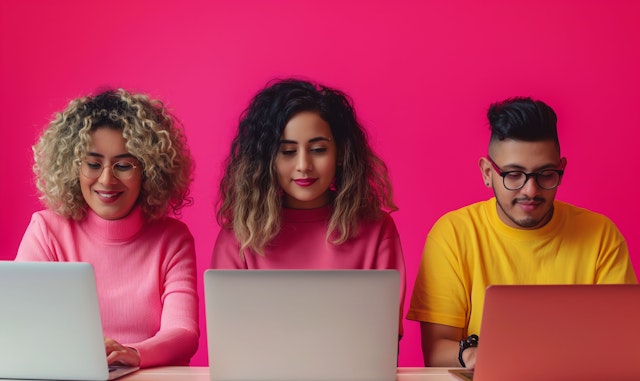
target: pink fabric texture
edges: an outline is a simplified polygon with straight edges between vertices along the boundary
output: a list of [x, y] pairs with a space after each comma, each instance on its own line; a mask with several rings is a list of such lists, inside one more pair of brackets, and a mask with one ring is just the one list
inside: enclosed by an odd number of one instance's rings
[[142, 367], [165, 365], [187, 365], [198, 347], [199, 330], [198, 319], [198, 299], [196, 287], [196, 264], [193, 238], [186, 225], [175, 219], [169, 217], [147, 223], [140, 208], [135, 208], [127, 217], [117, 220], [105, 220], [90, 211], [85, 219], [78, 221], [65, 218], [47, 210], [34, 213], [20, 245], [16, 261], [27, 261], [89, 262], [94, 267], [104, 335], [139, 351]]
[[405, 290], [405, 268], [400, 239], [393, 219], [386, 212], [380, 221], [362, 221], [356, 237], [339, 246], [327, 242], [326, 235], [332, 211], [331, 207], [301, 210], [283, 208], [282, 224], [281, 231], [265, 249], [265, 255], [259, 255], [247, 249], [244, 258], [240, 255], [240, 246], [232, 230], [221, 229], [215, 244], [210, 267], [216, 269], [394, 269], [399, 271], [401, 279], [400, 302], [400, 334], [402, 334], [402, 314]]

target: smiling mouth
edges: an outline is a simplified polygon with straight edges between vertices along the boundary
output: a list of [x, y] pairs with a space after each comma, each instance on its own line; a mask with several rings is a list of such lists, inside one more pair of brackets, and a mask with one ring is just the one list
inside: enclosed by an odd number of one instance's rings
[[309, 186], [313, 184], [317, 181], [317, 178], [303, 178], [299, 179], [294, 179], [293, 182], [300, 186], [307, 187], [305, 186]]
[[95, 192], [98, 196], [98, 197], [104, 201], [109, 201], [117, 199], [122, 193], [123, 192], [117, 192], [111, 191], [107, 192], [101, 191], [95, 191]]

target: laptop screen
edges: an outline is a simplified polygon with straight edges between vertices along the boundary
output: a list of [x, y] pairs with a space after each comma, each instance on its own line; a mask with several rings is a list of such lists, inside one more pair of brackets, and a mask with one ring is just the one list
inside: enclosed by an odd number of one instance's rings
[[218, 381], [243, 380], [297, 380], [393, 381], [396, 375], [398, 338], [399, 274], [392, 270], [208, 270], [205, 274], [205, 288], [209, 359], [212, 379]]
[[474, 381], [497, 381], [516, 380], [521, 381], [560, 380], [621, 380], [640, 379], [640, 346], [634, 344], [640, 339], [640, 285], [538, 285], [534, 286], [492, 286], [487, 289], [474, 377]]
[[107, 363], [93, 267], [86, 263], [52, 262], [18, 262], [0, 261], [0, 378], [54, 380], [107, 380], [110, 376]]

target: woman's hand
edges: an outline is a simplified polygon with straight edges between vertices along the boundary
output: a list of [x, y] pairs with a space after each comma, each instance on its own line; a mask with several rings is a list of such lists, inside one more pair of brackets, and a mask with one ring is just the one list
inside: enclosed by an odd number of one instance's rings
[[107, 359], [108, 364], [111, 365], [140, 366], [140, 358], [139, 354], [135, 349], [128, 347], [122, 345], [116, 341], [112, 339], [105, 337], [104, 340]]

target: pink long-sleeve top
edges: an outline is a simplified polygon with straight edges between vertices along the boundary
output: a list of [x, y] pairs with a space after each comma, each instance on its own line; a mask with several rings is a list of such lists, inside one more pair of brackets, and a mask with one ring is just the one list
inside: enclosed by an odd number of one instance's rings
[[135, 208], [127, 217], [117, 220], [104, 220], [91, 211], [81, 222], [65, 218], [49, 210], [34, 213], [24, 235], [16, 257], [17, 261], [89, 262], [94, 268], [104, 335], [136, 350], [140, 353], [141, 368], [163, 365], [187, 365], [198, 347], [199, 330], [198, 319], [198, 297], [196, 287], [196, 264], [194, 240], [186, 225], [175, 219], [167, 217], [156, 221], [146, 221], [140, 208]]
[[402, 319], [405, 290], [405, 268], [400, 239], [394, 221], [386, 212], [380, 220], [365, 220], [360, 223], [357, 236], [340, 245], [335, 245], [327, 241], [326, 236], [328, 224], [333, 209], [328, 206], [323, 208], [302, 210], [283, 208], [281, 231], [266, 247], [264, 255], [259, 255], [247, 249], [243, 258], [240, 253], [240, 246], [232, 230], [222, 229], [217, 237], [211, 260], [211, 268], [218, 269], [394, 269], [399, 272], [401, 281], [399, 315], [399, 334], [402, 335]]

